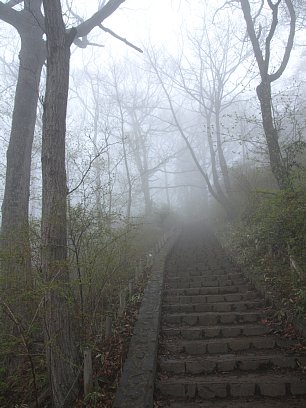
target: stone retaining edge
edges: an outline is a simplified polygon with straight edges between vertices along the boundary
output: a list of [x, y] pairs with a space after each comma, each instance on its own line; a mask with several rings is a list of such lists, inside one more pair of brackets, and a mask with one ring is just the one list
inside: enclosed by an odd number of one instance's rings
[[112, 408], [153, 408], [153, 398], [159, 333], [160, 329], [161, 311], [162, 293], [164, 281], [164, 272], [166, 259], [167, 255], [175, 243], [179, 233], [177, 231], [165, 244], [156, 257], [153, 263], [151, 275], [144, 293], [143, 299], [140, 307], [138, 319], [134, 327], [133, 335], [130, 342], [128, 354], [124, 365], [122, 375]]

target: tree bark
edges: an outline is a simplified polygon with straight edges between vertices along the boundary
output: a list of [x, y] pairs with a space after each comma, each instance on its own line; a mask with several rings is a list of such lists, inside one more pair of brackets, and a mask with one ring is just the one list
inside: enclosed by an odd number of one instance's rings
[[70, 47], [75, 35], [75, 29], [66, 34], [60, 0], [43, 0], [47, 41], [47, 76], [43, 118], [42, 153], [42, 177], [43, 181], [42, 202], [42, 267], [48, 289], [45, 299], [45, 340], [47, 355], [47, 363], [52, 394], [52, 400], [54, 408], [71, 407], [78, 393], [78, 360], [77, 343], [73, 332], [69, 302], [70, 301], [69, 274], [67, 258], [67, 193], [65, 159], [66, 116], [69, 84]]

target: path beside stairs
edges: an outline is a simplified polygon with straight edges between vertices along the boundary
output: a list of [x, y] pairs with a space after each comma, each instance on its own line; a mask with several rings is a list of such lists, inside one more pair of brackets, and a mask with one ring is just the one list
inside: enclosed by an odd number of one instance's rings
[[163, 297], [161, 330], [159, 347], [158, 368], [155, 386], [155, 407], [189, 408], [306, 408], [306, 355], [296, 351], [297, 340], [289, 340], [269, 333], [269, 329], [261, 323], [271, 311], [241, 272], [228, 258], [212, 233], [203, 230], [202, 226], [192, 226], [184, 231], [168, 256]]

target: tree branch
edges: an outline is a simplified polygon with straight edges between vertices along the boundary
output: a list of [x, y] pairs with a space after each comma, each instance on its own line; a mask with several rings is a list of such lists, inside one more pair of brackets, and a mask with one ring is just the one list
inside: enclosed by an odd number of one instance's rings
[[22, 25], [22, 19], [19, 12], [13, 9], [12, 6], [9, 6], [9, 3], [5, 4], [2, 2], [0, 2], [0, 19], [16, 28], [17, 32], [21, 29]]
[[286, 5], [288, 9], [290, 16], [290, 30], [287, 43], [285, 50], [283, 59], [279, 68], [274, 74], [269, 75], [269, 78], [270, 82], [274, 82], [276, 80], [280, 78], [286, 68], [289, 61], [290, 55], [294, 44], [294, 40], [296, 28], [296, 15], [295, 10], [293, 4], [291, 0], [285, 0]]
[[103, 7], [99, 10], [91, 17], [76, 27], [77, 32], [76, 36], [79, 37], [84, 37], [90, 33], [95, 27], [100, 25], [103, 21], [116, 11], [125, 0], [109, 0], [109, 2]]
[[278, 23], [278, 9], [280, 2], [280, 0], [278, 0], [276, 4], [273, 4], [271, 0], [268, 0], [268, 4], [270, 8], [272, 11], [272, 21], [271, 25], [270, 30], [266, 38], [265, 45], [265, 62], [267, 70], [268, 71], [269, 64], [270, 60], [271, 50], [271, 42], [276, 30]]
[[124, 38], [118, 35], [108, 28], [107, 28], [101, 24], [97, 25], [104, 31], [108, 33], [117, 39], [121, 41], [130, 47], [141, 53], [143, 53], [143, 50], [138, 47], [134, 45], [130, 42]]
[[265, 65], [264, 60], [261, 49], [260, 48], [259, 40], [256, 34], [254, 24], [251, 13], [251, 9], [250, 5], [249, 0], [240, 0], [241, 8], [243, 12], [247, 27], [247, 31], [252, 44], [255, 56], [262, 79], [263, 78], [267, 76], [267, 68]]
[[74, 44], [80, 48], [84, 48], [83, 49], [87, 48], [87, 46], [94, 46], [103, 48], [104, 46], [104, 45], [96, 43], [95, 43], [88, 41], [87, 36], [80, 38], [75, 38], [73, 42]]

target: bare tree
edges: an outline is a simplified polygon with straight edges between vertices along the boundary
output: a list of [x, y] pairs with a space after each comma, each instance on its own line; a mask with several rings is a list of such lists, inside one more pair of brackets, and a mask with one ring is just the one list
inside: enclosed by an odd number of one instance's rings
[[[229, 18], [228, 14], [218, 14], [213, 17], [209, 15], [209, 9], [205, 9], [205, 15], [198, 30], [188, 34], [190, 49], [190, 56], [182, 52], [180, 58], [176, 63], [178, 75], [174, 80], [178, 90], [190, 99], [194, 109], [201, 114], [203, 125], [203, 137], [208, 143], [210, 154], [213, 182], [217, 193], [225, 202], [233, 200], [233, 195], [226, 156], [224, 150], [224, 137], [222, 133], [222, 123], [230, 106], [239, 98], [251, 79], [250, 70], [251, 61], [249, 63], [250, 51], [243, 41], [239, 37], [239, 29]], [[212, 17], [214, 24], [208, 23]], [[221, 177], [218, 175], [220, 167]]]
[[[198, 158], [196, 153], [184, 129], [179, 120], [171, 94], [171, 89], [168, 89], [157, 61], [157, 54], [152, 50], [147, 52], [149, 62], [163, 90], [169, 105], [174, 124], [177, 128], [187, 147], [192, 157], [197, 168], [204, 179], [207, 185], [209, 192], [221, 205], [225, 210], [230, 217], [233, 215], [231, 210], [228, 206], [228, 202], [223, 200], [223, 196], [219, 196], [217, 191], [216, 191], [211, 183], [206, 169], [201, 165], [200, 158]], [[173, 83], [171, 87], [173, 89]]]
[[[272, 92], [271, 85], [281, 77], [285, 70], [289, 61], [290, 55], [293, 47], [296, 27], [296, 16], [294, 7], [291, 0], [278, 0], [274, 2], [271, 0], [266, 1], [271, 13], [271, 21], [265, 39], [261, 38], [262, 34], [261, 25], [257, 26], [257, 19], [261, 15], [265, 1], [260, 2], [259, 8], [253, 14], [249, 0], [240, 0], [240, 5], [243, 13], [247, 28], [248, 35], [251, 41], [258, 68], [260, 75], [261, 81], [257, 88], [257, 94], [260, 104], [262, 117], [262, 121], [268, 148], [271, 168], [274, 176], [276, 178], [278, 185], [281, 189], [285, 189], [290, 185], [289, 172], [285, 165], [279, 143], [279, 137], [278, 130], [275, 124], [273, 112]], [[283, 57], [278, 68], [272, 72], [271, 64], [272, 42], [275, 35], [278, 24], [278, 17], [280, 4], [284, 5], [290, 17], [289, 33], [284, 50]]]

